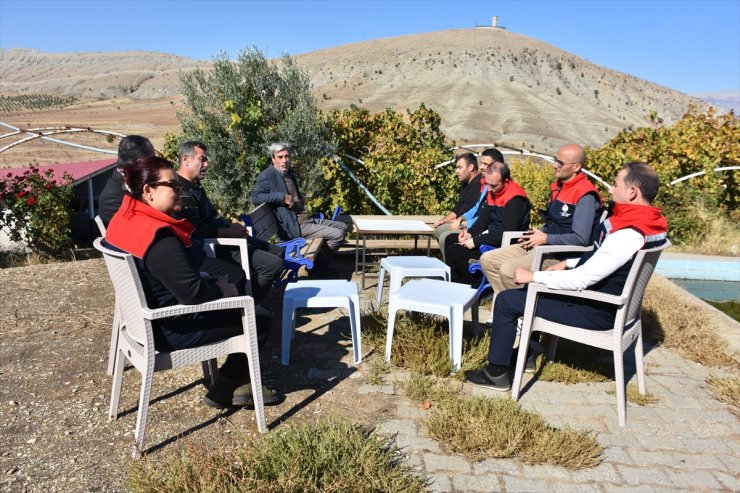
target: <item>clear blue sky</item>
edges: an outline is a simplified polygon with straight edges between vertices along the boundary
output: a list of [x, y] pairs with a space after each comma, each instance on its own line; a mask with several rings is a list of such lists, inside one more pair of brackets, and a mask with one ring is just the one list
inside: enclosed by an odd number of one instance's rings
[[136, 50], [157, 51], [207, 60], [223, 50], [233, 57], [243, 47], [254, 44], [271, 57], [287, 52], [292, 55], [363, 40], [489, 24], [493, 15], [498, 15], [501, 25], [512, 31], [541, 40], [596, 63], [691, 94], [740, 90], [740, 0], [688, 1], [677, 0], [645, 1], [442, 1], [428, 0], [406, 1], [276, 1], [107, 1], [103, 0], [67, 1], [0, 0], [0, 48], [26, 47], [46, 52], [70, 52]]

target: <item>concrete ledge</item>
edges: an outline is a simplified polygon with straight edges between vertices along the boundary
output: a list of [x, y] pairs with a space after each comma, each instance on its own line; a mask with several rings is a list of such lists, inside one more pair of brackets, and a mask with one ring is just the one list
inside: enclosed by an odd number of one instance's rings
[[664, 253], [659, 260], [656, 268], [656, 272], [666, 277], [681, 279], [692, 279], [740, 282], [740, 258], [733, 257], [710, 256], [679, 253]]

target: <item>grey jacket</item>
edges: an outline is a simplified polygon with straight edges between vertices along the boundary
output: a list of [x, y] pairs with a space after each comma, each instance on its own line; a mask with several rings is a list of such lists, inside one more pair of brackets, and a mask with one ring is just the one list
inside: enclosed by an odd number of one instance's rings
[[[267, 204], [273, 209], [280, 227], [279, 236], [283, 241], [301, 237], [300, 227], [298, 221], [294, 212], [284, 204], [284, 198], [288, 191], [282, 173], [272, 165], [270, 165], [258, 175], [255, 185], [251, 195], [251, 199], [254, 205]], [[292, 171], [293, 170], [289, 170], [288, 174], [292, 177], [299, 195], [300, 193], [298, 183]]]

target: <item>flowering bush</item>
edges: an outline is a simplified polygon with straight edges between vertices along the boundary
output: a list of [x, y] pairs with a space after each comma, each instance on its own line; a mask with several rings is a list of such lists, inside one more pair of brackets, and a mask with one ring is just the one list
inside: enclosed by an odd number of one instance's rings
[[70, 204], [73, 194], [70, 175], [65, 173], [64, 177], [60, 180], [55, 179], [52, 168], [42, 173], [35, 167], [31, 167], [21, 175], [14, 176], [10, 173], [0, 179], [0, 229], [5, 230], [11, 240], [22, 243], [36, 253], [47, 255], [59, 255], [71, 247], [72, 243], [70, 232]]

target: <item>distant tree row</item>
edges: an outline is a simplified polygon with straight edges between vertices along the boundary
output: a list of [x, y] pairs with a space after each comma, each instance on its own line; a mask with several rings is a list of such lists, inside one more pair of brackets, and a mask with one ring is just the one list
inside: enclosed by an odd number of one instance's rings
[[11, 96], [0, 95], [0, 111], [4, 112], [19, 111], [30, 109], [38, 109], [55, 108], [67, 106], [73, 104], [79, 100], [73, 96], [60, 96], [45, 94], [22, 94], [20, 95], [9, 95]]

